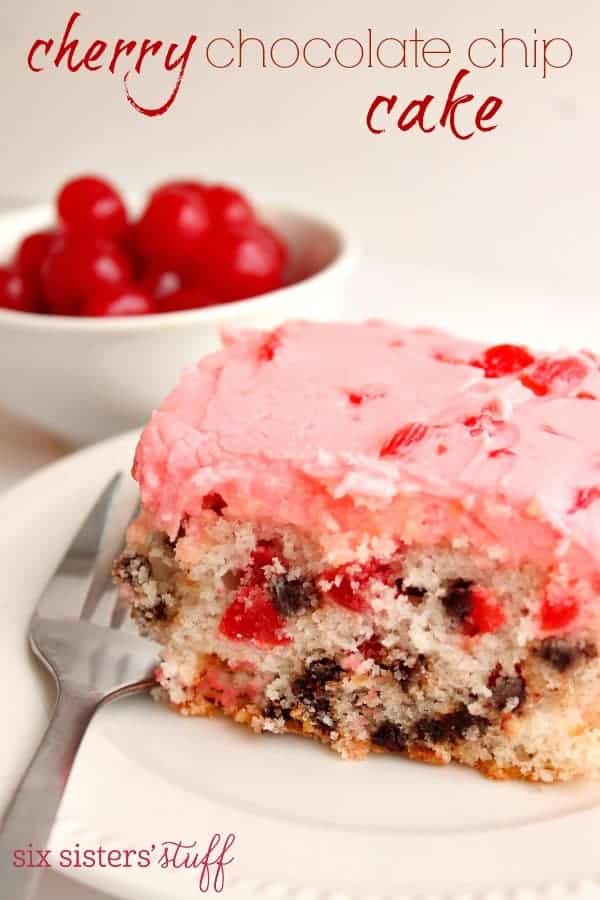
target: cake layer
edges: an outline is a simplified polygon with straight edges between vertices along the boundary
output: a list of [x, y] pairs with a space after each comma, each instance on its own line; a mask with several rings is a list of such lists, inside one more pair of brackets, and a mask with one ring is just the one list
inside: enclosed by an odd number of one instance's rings
[[321, 542], [332, 562], [343, 563], [355, 557], [363, 541], [378, 536], [412, 544], [433, 544], [457, 540], [515, 567], [529, 561], [549, 571], [548, 602], [588, 607], [598, 595], [600, 548], [600, 374], [598, 361], [589, 353], [543, 355], [510, 344], [491, 348], [431, 331], [407, 331], [386, 323], [322, 324], [294, 322], [268, 334], [256, 332], [228, 335], [224, 350], [206, 358], [188, 372], [145, 429], [133, 465], [145, 509], [152, 514], [156, 527], [174, 538], [184, 518], [196, 516], [215, 495], [231, 520], [296, 526]]
[[207, 714], [216, 709], [261, 731], [301, 731], [318, 737], [348, 757], [382, 749], [440, 762], [458, 760], [498, 776], [551, 780], [600, 771], [600, 658], [600, 494], [599, 361], [590, 353], [537, 354], [517, 345], [484, 346], [428, 330], [407, 331], [385, 323], [319, 324], [292, 322], [270, 333], [247, 332], [226, 336], [224, 349], [188, 372], [144, 430], [133, 465], [144, 505], [115, 572], [139, 626], [163, 644], [158, 680], [169, 701], [184, 714]]
[[489, 775], [548, 781], [599, 771], [600, 765], [598, 628], [579, 628], [566, 634], [540, 635], [537, 624], [543, 599], [544, 574], [531, 565], [515, 571], [454, 549], [388, 548], [388, 554], [332, 572], [319, 547], [292, 528], [271, 530], [233, 522], [206, 511], [201, 561], [191, 567], [179, 560], [179, 548], [188, 539], [182, 535], [174, 546], [164, 534], [145, 529], [144, 518], [131, 530], [129, 547], [117, 567], [117, 574], [140, 628], [163, 645], [163, 660], [156, 676], [166, 698], [178, 712], [189, 715], [210, 715], [217, 710], [262, 732], [302, 732], [321, 740], [346, 757], [362, 758], [371, 750], [385, 750], [439, 763], [454, 760], [478, 767]]

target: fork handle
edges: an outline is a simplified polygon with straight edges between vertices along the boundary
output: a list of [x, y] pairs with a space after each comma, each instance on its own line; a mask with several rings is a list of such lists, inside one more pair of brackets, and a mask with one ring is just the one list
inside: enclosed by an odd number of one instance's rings
[[[44, 869], [27, 866], [28, 858], [18, 858], [16, 851], [33, 849], [33, 862], [39, 862], [39, 857], [34, 851], [45, 849], [79, 747], [88, 726], [101, 700], [97, 695], [79, 692], [74, 686], [63, 683], [60, 688], [51, 720], [35, 755], [21, 780], [0, 824], [0, 852], [3, 895], [14, 900], [30, 900], [34, 897], [39, 879]], [[22, 859], [24, 865], [16, 867]], [[52, 852], [48, 860], [52, 864]]]

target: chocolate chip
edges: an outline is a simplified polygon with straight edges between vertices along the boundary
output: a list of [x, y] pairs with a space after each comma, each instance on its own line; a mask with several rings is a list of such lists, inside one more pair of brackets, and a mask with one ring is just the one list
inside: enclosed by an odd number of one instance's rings
[[583, 656], [589, 659], [594, 658], [597, 654], [597, 648], [591, 642], [579, 643], [572, 643], [563, 638], [553, 637], [549, 637], [542, 641], [537, 650], [538, 655], [545, 661], [559, 672], [562, 673], [575, 664], [575, 662]]
[[329, 700], [324, 694], [319, 684], [309, 676], [302, 676], [294, 681], [293, 686], [294, 693], [309, 709], [323, 712], [329, 710]]
[[472, 728], [476, 728], [481, 733], [485, 732], [490, 723], [487, 718], [470, 713], [466, 707], [462, 707], [447, 716], [451, 729], [454, 734], [461, 738], [465, 737], [467, 732]]
[[382, 667], [391, 671], [394, 678], [401, 686], [404, 690], [408, 689], [410, 683], [418, 674], [422, 673], [425, 667], [425, 657], [421, 653], [417, 658], [414, 663], [409, 663], [402, 659], [394, 660]]
[[311, 662], [308, 668], [308, 673], [310, 678], [320, 684], [324, 684], [330, 681], [339, 680], [342, 671], [340, 666], [332, 659], [328, 657], [323, 657]]
[[281, 704], [281, 702], [269, 700], [263, 710], [263, 717], [266, 719], [276, 719], [283, 718], [286, 722], [291, 718], [289, 709]]
[[160, 599], [155, 605], [151, 611], [155, 620], [160, 621], [165, 621], [168, 617], [168, 610], [167, 605], [164, 600]]
[[288, 580], [283, 576], [278, 576], [271, 581], [269, 588], [274, 608], [284, 617], [300, 613], [314, 606], [316, 602], [316, 592], [309, 583], [298, 580]]
[[134, 606], [133, 610], [133, 614], [137, 619], [146, 623], [150, 623], [166, 621], [171, 617], [169, 607], [164, 599], [159, 598], [153, 606]]
[[228, 505], [223, 498], [218, 492], [214, 491], [205, 495], [202, 500], [202, 508], [205, 510], [209, 510], [215, 512], [218, 517], [222, 516], [224, 510]]
[[472, 602], [471, 597], [471, 591], [475, 583], [462, 578], [458, 578], [451, 581], [446, 585], [445, 592], [442, 597], [442, 603], [446, 611], [451, 617], [460, 621], [464, 621], [471, 611]]
[[123, 554], [114, 567], [114, 575], [116, 579], [128, 583], [134, 587], [144, 585], [150, 580], [151, 572], [151, 565], [147, 557], [139, 554], [129, 555]]
[[412, 667], [408, 665], [405, 661], [399, 660], [395, 660], [389, 667], [396, 681], [402, 684], [408, 682], [412, 673]]
[[300, 700], [305, 703], [312, 703], [315, 696], [315, 691], [317, 687], [313, 681], [313, 680], [306, 676], [301, 676], [294, 680], [292, 687], [294, 695]]
[[425, 588], [405, 584], [402, 578], [398, 578], [395, 583], [399, 594], [407, 596], [412, 604], [416, 606], [420, 605], [427, 592]]
[[505, 675], [497, 677], [492, 687], [492, 699], [495, 707], [499, 710], [505, 710], [507, 706], [510, 706], [510, 711], [517, 711], [525, 702], [527, 693], [525, 679], [519, 674], [512, 676]]
[[416, 738], [421, 741], [427, 741], [433, 743], [439, 743], [449, 738], [450, 730], [445, 721], [445, 717], [440, 718], [422, 717], [415, 725]]
[[311, 709], [317, 720], [321, 721], [324, 717], [329, 716], [330, 710], [330, 704], [328, 698], [321, 696], [316, 696], [311, 702]]
[[295, 695], [300, 701], [313, 721], [318, 725], [328, 730], [332, 728], [334, 723], [331, 713], [329, 700], [316, 681], [309, 676], [302, 676], [294, 681], [292, 688]]
[[339, 680], [342, 670], [332, 658], [324, 657], [312, 662], [303, 675], [298, 678], [293, 682], [292, 689], [295, 695], [304, 706], [313, 721], [320, 726], [328, 730], [333, 727], [334, 721], [331, 715], [330, 701], [325, 689], [328, 682]]
[[400, 726], [389, 721], [384, 721], [376, 730], [371, 737], [373, 743], [390, 751], [395, 752], [402, 752], [406, 749], [407, 739], [405, 732]]
[[131, 611], [132, 617], [141, 625], [151, 625], [155, 623], [167, 621], [172, 617], [172, 613], [167, 602], [160, 597], [152, 606], [140, 605], [134, 605]]
[[342, 672], [341, 667], [332, 659], [327, 657], [323, 657], [311, 662], [304, 674], [295, 680], [293, 686], [294, 693], [301, 699], [313, 699], [323, 693], [325, 687], [328, 682], [339, 680]]
[[453, 712], [437, 717], [424, 717], [415, 724], [415, 732], [418, 740], [434, 743], [449, 742], [453, 743], [460, 739], [464, 739], [470, 729], [475, 728], [482, 734], [489, 726], [489, 720], [484, 717], [471, 714], [464, 705]]

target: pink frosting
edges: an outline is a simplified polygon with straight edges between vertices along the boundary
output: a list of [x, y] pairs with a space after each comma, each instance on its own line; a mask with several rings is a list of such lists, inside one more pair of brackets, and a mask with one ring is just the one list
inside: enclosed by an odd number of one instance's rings
[[228, 504], [223, 513], [234, 518], [294, 524], [331, 548], [353, 535], [356, 543], [366, 535], [391, 535], [403, 541], [469, 540], [472, 545], [517, 561], [528, 559], [591, 575], [600, 555], [600, 368], [592, 353], [537, 354], [523, 369], [500, 377], [485, 369], [485, 346], [430, 330], [406, 330], [385, 322], [319, 324], [296, 321], [271, 332], [226, 333], [223, 350], [208, 357], [189, 370], [146, 427], [137, 450], [133, 473], [140, 484], [144, 506], [156, 525], [174, 536], [184, 515], [198, 515], [209, 492], [218, 492]]

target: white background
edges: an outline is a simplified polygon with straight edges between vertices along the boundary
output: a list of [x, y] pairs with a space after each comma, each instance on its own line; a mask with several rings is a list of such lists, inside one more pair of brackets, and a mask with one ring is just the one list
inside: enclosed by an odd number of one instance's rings
[[[412, 264], [527, 280], [563, 291], [597, 288], [600, 133], [598, 110], [600, 12], [591, 0], [487, 0], [406, 0], [305, 0], [301, 4], [276, 0], [170, 0], [166, 3], [141, 0], [2, 0], [0, 7], [0, 97], [2, 101], [0, 196], [46, 198], [72, 173], [87, 170], [106, 173], [127, 189], [142, 188], [171, 174], [194, 174], [238, 183], [257, 197], [322, 209], [356, 222], [368, 252], [393, 255]], [[439, 71], [269, 69], [211, 70], [203, 63], [201, 46], [196, 49], [175, 106], [162, 118], [143, 118], [126, 103], [121, 80], [106, 73], [28, 72], [24, 60], [35, 37], [59, 39], [73, 9], [83, 13], [75, 34], [85, 40], [147, 37], [181, 41], [194, 31], [202, 44], [212, 35], [233, 35], [237, 27], [266, 40], [287, 34], [302, 39], [318, 34], [334, 40], [349, 35], [363, 39], [369, 25], [381, 36], [407, 37], [416, 25], [424, 36], [445, 36], [455, 49], [452, 64]], [[471, 75], [467, 83], [482, 101], [491, 92], [504, 98], [497, 131], [461, 143], [440, 129], [432, 135], [392, 133], [375, 138], [364, 128], [365, 111], [375, 94], [395, 93], [407, 101], [430, 91], [442, 101], [471, 37], [496, 36], [501, 25], [512, 35], [567, 36], [576, 49], [573, 64], [543, 81], [540, 72], [515, 66]], [[0, 468], [13, 478], [61, 451], [53, 441], [20, 429], [0, 416]], [[155, 66], [138, 84], [140, 96], [150, 102], [164, 98], [171, 84]], [[44, 900], [82, 900], [80, 889], [58, 883], [44, 892]]]
[[[370, 251], [396, 254], [414, 264], [528, 278], [554, 287], [597, 286], [597, 211], [599, 204], [600, 127], [598, 123], [599, 7], [589, 0], [455, 0], [451, 4], [437, 0], [305, 0], [301, 4], [276, 0], [171, 0], [164, 2], [129, 0], [2, 0], [0, 15], [0, 86], [2, 106], [0, 193], [44, 197], [76, 170], [100, 170], [127, 187], [142, 187], [170, 173], [196, 173], [240, 183], [258, 198], [266, 196], [325, 208], [356, 221]], [[496, 35], [501, 25], [511, 34], [568, 37], [575, 47], [574, 63], [543, 81], [539, 71], [512, 65], [501, 71], [477, 71], [468, 80], [479, 98], [495, 92], [505, 99], [497, 130], [461, 143], [441, 129], [431, 135], [390, 133], [375, 138], [364, 125], [365, 111], [375, 94], [395, 93], [407, 101], [428, 92], [443, 98], [473, 36]], [[265, 39], [291, 34], [300, 39], [315, 35], [364, 37], [369, 25], [381, 36], [407, 37], [416, 25], [424, 36], [445, 36], [455, 49], [451, 63], [442, 70], [324, 69], [211, 69], [204, 64], [202, 44], [212, 35], [232, 35], [238, 26]], [[195, 33], [200, 36], [178, 100], [165, 117], [145, 118], [126, 103], [121, 80], [105, 72], [72, 74], [54, 69], [36, 75], [26, 70], [25, 57], [34, 37], [59, 39], [73, 9], [83, 13], [75, 31], [83, 40], [155, 37], [180, 41]], [[157, 67], [137, 83], [140, 97], [152, 103], [166, 98], [171, 82]]]

